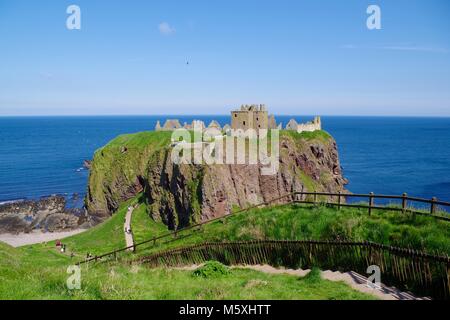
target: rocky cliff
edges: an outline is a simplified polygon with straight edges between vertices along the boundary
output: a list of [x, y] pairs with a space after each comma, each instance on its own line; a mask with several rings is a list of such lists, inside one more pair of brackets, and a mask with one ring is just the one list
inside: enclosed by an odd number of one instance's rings
[[327, 191], [331, 192], [344, 191], [345, 180], [342, 175], [336, 143], [333, 138], [323, 131], [300, 134], [283, 130], [280, 135], [280, 164], [278, 172], [274, 175], [261, 175], [261, 165], [203, 165], [174, 164], [171, 159], [170, 132], [147, 132], [121, 136], [96, 152], [91, 167], [86, 204], [89, 214], [103, 217], [107, 217], [115, 211], [120, 203], [142, 192], [150, 213], [153, 219], [162, 221], [172, 229], [230, 213], [233, 208], [240, 208], [270, 200], [294, 191]]
[[0, 205], [0, 233], [15, 233], [30, 232], [31, 230], [38, 229], [49, 232], [73, 230], [81, 227], [86, 229], [92, 225], [89, 221], [89, 217], [85, 215], [84, 210], [66, 208], [66, 199], [62, 196], [51, 196], [36, 200], [31, 200], [7, 203]]

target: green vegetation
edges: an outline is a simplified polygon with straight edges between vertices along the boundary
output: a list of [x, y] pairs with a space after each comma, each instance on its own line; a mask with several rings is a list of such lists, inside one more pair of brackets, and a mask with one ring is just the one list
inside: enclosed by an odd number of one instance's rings
[[193, 273], [194, 276], [208, 278], [221, 276], [230, 274], [229, 268], [221, 263], [216, 261], [207, 261], [205, 264], [196, 269]]
[[325, 143], [330, 141], [332, 138], [330, 134], [323, 130], [318, 130], [311, 132], [303, 132], [299, 133], [295, 131], [291, 130], [281, 130], [280, 133], [280, 137], [283, 136], [291, 137], [295, 139], [296, 141], [307, 140], [314, 140], [316, 139], [320, 141]]
[[228, 275], [224, 274], [206, 278], [192, 275], [192, 271], [182, 270], [151, 269], [141, 266], [116, 263], [110, 264], [99, 264], [94, 267], [83, 267], [81, 274], [82, 285], [81, 290], [69, 290], [65, 284], [69, 276], [66, 269], [70, 263], [68, 258], [54, 249], [49, 248], [45, 251], [40, 248], [29, 247], [16, 249], [0, 243], [0, 299], [55, 299], [59, 300], [74, 299], [256, 299], [371, 299], [374, 297], [352, 290], [347, 284], [331, 282], [317, 278], [312, 281], [310, 276], [300, 278], [289, 275], [272, 275], [250, 270], [238, 269], [231, 269]]
[[[82, 285], [81, 290], [69, 290], [65, 284], [69, 275], [66, 271], [70, 261], [55, 249], [44, 251], [32, 248], [16, 249], [0, 243], [0, 299], [7, 299], [159, 299], [359, 299], [374, 299], [371, 296], [354, 291], [344, 283], [337, 283], [319, 279], [312, 281], [309, 276], [302, 278], [289, 275], [272, 275], [250, 270], [237, 269], [229, 270], [228, 274], [218, 274], [212, 277], [194, 276], [190, 270], [180, 270], [150, 269], [144, 266], [140, 266], [116, 263], [108, 264], [99, 264], [94, 267], [83, 267], [81, 275]], [[210, 275], [210, 270], [203, 273]]]
[[[132, 134], [121, 135], [110, 142], [105, 146], [99, 149], [95, 152], [89, 179], [89, 191], [92, 198], [96, 199], [95, 206], [99, 208], [106, 208], [106, 203], [105, 194], [109, 193], [104, 189], [111, 185], [117, 184], [127, 186], [136, 184], [136, 177], [142, 176], [147, 167], [147, 162], [160, 151], [169, 146], [172, 132], [160, 131], [158, 132], [143, 132]], [[114, 194], [114, 202], [118, 204], [123, 201], [117, 194]], [[88, 202], [88, 207], [92, 205]], [[97, 208], [91, 208], [95, 211]]]
[[[203, 226], [202, 230], [181, 232], [178, 237], [158, 241], [155, 247], [150, 243], [137, 248], [137, 254], [126, 252], [120, 253], [118, 261], [111, 260], [82, 267], [82, 290], [67, 290], [67, 266], [84, 259], [86, 252], [100, 254], [125, 246], [123, 228], [124, 217], [128, 206], [136, 202], [138, 198], [123, 203], [113, 217], [92, 229], [64, 240], [69, 252], [62, 255], [52, 242], [15, 249], [0, 243], [0, 298], [7, 299], [366, 299], [371, 297], [354, 291], [344, 283], [333, 283], [319, 278], [317, 270], [302, 278], [289, 275], [268, 274], [246, 269], [227, 268], [213, 261], [196, 270], [196, 277], [191, 270], [152, 269], [122, 262], [162, 250], [209, 241], [224, 241], [262, 239], [319, 239], [364, 240], [427, 251], [431, 253], [450, 254], [450, 227], [448, 222], [437, 220], [430, 217], [404, 215], [398, 212], [374, 211], [370, 217], [365, 209], [344, 208], [340, 211], [323, 206], [288, 205], [252, 210]], [[132, 226], [135, 239], [139, 242], [168, 232], [166, 226], [152, 220], [148, 215], [146, 204], [140, 204], [133, 213]], [[73, 259], [69, 256], [72, 251], [77, 255]]]
[[149, 239], [156, 236], [164, 234], [168, 232], [167, 227], [161, 223], [156, 222], [150, 218], [146, 205], [140, 204], [134, 211], [132, 215], [131, 227], [135, 243], [139, 243]]
[[202, 185], [201, 184], [203, 177], [203, 172], [199, 171], [196, 178], [191, 180], [187, 182], [190, 198], [190, 204], [192, 211], [192, 213], [190, 217], [191, 223], [193, 223], [200, 220], [199, 218], [201, 214], [201, 206], [202, 198], [201, 200], [202, 194], [201, 189]]
[[264, 239], [282, 239], [301, 240], [312, 239], [319, 240], [370, 241], [393, 246], [411, 248], [428, 252], [434, 254], [450, 254], [450, 223], [425, 216], [412, 217], [411, 215], [382, 210], [374, 210], [370, 217], [366, 209], [344, 208], [340, 210], [323, 206], [310, 206], [295, 204], [253, 210], [239, 214], [205, 225], [200, 232], [196, 231], [189, 231], [180, 234], [180, 239], [172, 240], [168, 243], [159, 243], [156, 247], [138, 248], [138, 254], [143, 255], [160, 250], [209, 241], [230, 241]]

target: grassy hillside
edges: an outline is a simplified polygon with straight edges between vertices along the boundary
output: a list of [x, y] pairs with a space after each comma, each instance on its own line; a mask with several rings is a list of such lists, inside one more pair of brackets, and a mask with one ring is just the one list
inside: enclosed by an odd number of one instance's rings
[[415, 249], [437, 254], [450, 254], [450, 223], [425, 216], [418, 216], [414, 218], [409, 215], [404, 215], [398, 212], [382, 211], [377, 210], [369, 217], [366, 209], [344, 208], [339, 211], [335, 209], [322, 206], [313, 207], [302, 205], [285, 205], [283, 206], [257, 209], [230, 217], [223, 221], [217, 221], [204, 226], [202, 231], [189, 231], [185, 233], [180, 233], [180, 239], [171, 239], [169, 243], [160, 242], [156, 247], [149, 245], [144, 248], [138, 248], [138, 254], [143, 255], [164, 249], [207, 241], [225, 241], [263, 239], [277, 239], [304, 240], [309, 239], [326, 240], [370, 241], [388, 245]]
[[6, 260], [0, 260], [0, 299], [55, 299], [59, 300], [76, 299], [100, 299], [105, 300], [115, 299], [119, 300], [130, 299], [282, 299], [355, 299], [359, 300], [374, 299], [372, 296], [357, 292], [345, 284], [323, 280], [314, 273], [303, 278], [289, 275], [272, 275], [250, 270], [238, 269], [232, 269], [229, 274], [206, 278], [195, 276], [192, 271], [180, 270], [149, 269], [142, 266], [114, 265], [108, 264], [98, 265], [89, 269], [83, 268], [81, 273], [82, 285], [81, 290], [67, 290], [66, 283], [68, 276], [65, 265], [49, 258], [46, 265], [34, 265], [35, 259], [30, 255], [23, 259], [17, 258], [21, 255], [20, 250], [16, 250], [0, 245], [0, 256], [7, 254], [12, 255], [16, 261], [13, 268]]
[[[332, 282], [321, 279], [316, 270], [302, 278], [296, 276], [279, 274], [270, 274], [244, 269], [232, 269], [225, 274], [211, 275], [207, 278], [196, 276], [194, 271], [182, 270], [150, 269], [143, 266], [131, 266], [127, 264], [111, 263], [82, 268], [81, 276], [82, 284], [81, 290], [68, 290], [66, 284], [68, 276], [66, 267], [74, 262], [51, 247], [32, 246], [16, 249], [0, 243], [0, 299], [55, 299], [59, 300], [74, 299], [229, 299], [353, 299], [361, 300], [374, 299], [372, 296], [357, 292], [345, 284]], [[72, 243], [87, 243], [86, 235], [77, 239], [72, 239]], [[102, 228], [109, 229], [110, 225], [103, 225]]]
[[[144, 266], [130, 266], [120, 260], [82, 267], [82, 290], [71, 291], [66, 288], [67, 266], [83, 259], [86, 253], [100, 254], [124, 246], [123, 222], [127, 206], [136, 201], [137, 197], [123, 204], [112, 218], [92, 229], [64, 240], [69, 250], [65, 255], [60, 253], [52, 242], [15, 249], [0, 243], [0, 298], [7, 299], [280, 299], [366, 299], [371, 297], [355, 292], [344, 284], [325, 281], [314, 277], [300, 278], [293, 276], [264, 274], [257, 271], [233, 269], [230, 274], [208, 279], [193, 276], [192, 271], [180, 270], [149, 269]], [[170, 248], [207, 241], [220, 241], [262, 239], [323, 239], [364, 240], [442, 253], [450, 253], [450, 230], [447, 222], [419, 216], [413, 219], [400, 213], [375, 211], [370, 218], [365, 210], [346, 208], [340, 211], [324, 207], [304, 207], [297, 204], [277, 207], [259, 209], [229, 217], [223, 221], [218, 221], [204, 226], [202, 231], [181, 233], [178, 239], [158, 242], [156, 246], [147, 245], [138, 248], [137, 254], [123, 253], [120, 257], [126, 260]], [[135, 210], [132, 221], [132, 230], [138, 242], [167, 232], [165, 225], [150, 220], [144, 203]], [[77, 255], [73, 259], [69, 255], [72, 251]]]
[[135, 243], [139, 243], [149, 239], [150, 238], [167, 233], [168, 232], [167, 228], [164, 224], [156, 222], [152, 219], [151, 219], [147, 210], [147, 205], [142, 204], [134, 210], [131, 223], [134, 239]]

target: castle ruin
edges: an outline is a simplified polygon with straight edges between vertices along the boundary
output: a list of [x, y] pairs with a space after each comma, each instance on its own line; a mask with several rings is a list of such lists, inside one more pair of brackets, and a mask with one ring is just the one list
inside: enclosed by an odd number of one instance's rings
[[235, 130], [239, 130], [240, 129], [245, 131], [249, 129], [253, 129], [257, 131], [260, 129], [268, 129], [268, 114], [265, 105], [242, 105], [240, 110], [231, 112], [231, 128]]
[[[242, 132], [252, 129], [257, 132], [261, 129], [283, 129], [282, 124], [277, 124], [274, 115], [269, 116], [265, 104], [255, 105], [242, 105], [240, 110], [231, 111], [231, 126], [227, 124], [222, 128], [218, 122], [213, 119], [207, 128], [202, 120], [193, 120], [191, 125], [186, 123], [186, 121], [182, 127], [178, 119], [168, 119], [165, 123], [162, 127], [159, 120], [156, 125], [155, 131], [171, 131], [182, 128], [189, 130], [193, 130], [194, 128], [209, 129], [214, 129], [228, 134], [232, 130]], [[312, 132], [318, 130], [322, 130], [321, 119], [318, 115], [312, 121], [304, 123], [297, 123], [293, 118], [289, 121], [284, 130], [291, 130], [299, 133], [304, 132]]]

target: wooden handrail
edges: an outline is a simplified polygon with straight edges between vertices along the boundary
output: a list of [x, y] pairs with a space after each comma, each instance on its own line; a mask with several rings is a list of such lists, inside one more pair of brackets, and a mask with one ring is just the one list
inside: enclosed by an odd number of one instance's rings
[[249, 265], [268, 264], [276, 267], [281, 266], [289, 268], [306, 268], [317, 267], [323, 270], [353, 271], [362, 274], [368, 272], [367, 267], [371, 265], [378, 266], [383, 275], [383, 283], [438, 299], [450, 299], [450, 284], [448, 280], [448, 267], [450, 260], [448, 256], [433, 255], [420, 251], [364, 241], [326, 241], [304, 240], [252, 240], [250, 241], [207, 242], [157, 252], [150, 255], [129, 261], [128, 264], [145, 264], [151, 267], [179, 267], [187, 265], [200, 265], [208, 261], [214, 260], [229, 265]]
[[[79, 265], [103, 258], [112, 255], [152, 242], [162, 239], [175, 236], [182, 232], [188, 231], [216, 221], [222, 220], [230, 216], [263, 206], [268, 205], [288, 197], [293, 198], [284, 204], [296, 203], [313, 204], [318, 204], [317, 200], [317, 196], [339, 197], [337, 202], [320, 202], [318, 203], [340, 207], [351, 207], [369, 210], [369, 215], [373, 208], [377, 210], [398, 211], [407, 212], [420, 215], [429, 216], [441, 220], [450, 222], [450, 216], [445, 216], [435, 215], [436, 206], [448, 206], [450, 209], [450, 202], [437, 201], [435, 197], [431, 200], [427, 199], [407, 196], [404, 194], [400, 196], [392, 195], [377, 195], [372, 193], [368, 194], [339, 193], [319, 192], [292, 192], [264, 202], [244, 208], [224, 216], [218, 217], [186, 227], [180, 230], [176, 230], [135, 244], [132, 246], [123, 248], [84, 260], [77, 263]], [[431, 204], [430, 213], [427, 213], [406, 208], [407, 201], [421, 202]], [[395, 199], [402, 200], [402, 207], [400, 208], [375, 205], [372, 199]], [[370, 205], [341, 203], [341, 197], [348, 198], [367, 198]], [[294, 199], [299, 195], [301, 196], [314, 195], [315, 201], [298, 200]]]

